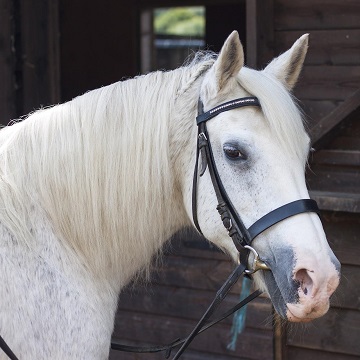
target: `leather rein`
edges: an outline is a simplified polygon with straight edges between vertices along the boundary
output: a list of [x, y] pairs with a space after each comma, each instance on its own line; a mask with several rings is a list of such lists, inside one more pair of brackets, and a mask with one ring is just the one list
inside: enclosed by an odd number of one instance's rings
[[[169, 358], [174, 347], [181, 346], [171, 360], [178, 359], [196, 336], [234, 313], [261, 294], [261, 290], [257, 290], [219, 317], [211, 321], [211, 317], [242, 274], [249, 276], [259, 270], [270, 270], [267, 264], [261, 260], [255, 249], [251, 247], [251, 243], [257, 236], [270, 227], [289, 217], [306, 212], [320, 213], [316, 201], [309, 199], [300, 199], [284, 205], [270, 212], [258, 220], [249, 228], [245, 226], [227, 194], [216, 167], [211, 146], [209, 134], [206, 126], [206, 122], [221, 113], [230, 110], [247, 106], [253, 106], [260, 107], [260, 101], [255, 97], [244, 97], [223, 103], [204, 113], [202, 100], [198, 101], [198, 114], [196, 118], [198, 130], [196, 157], [193, 181], [192, 204], [193, 222], [198, 231], [202, 234], [198, 220], [197, 211], [197, 194], [198, 180], [208, 169], [218, 202], [217, 210], [227, 231], [239, 253], [239, 263], [218, 291], [212, 302], [190, 334], [185, 339], [177, 339], [170, 344], [159, 346], [132, 346], [121, 344], [115, 341], [111, 342], [111, 348], [119, 351], [143, 353], [165, 352], [165, 357]], [[11, 360], [18, 360], [18, 359], [0, 335], [0, 347]], [[250, 268], [248, 268], [249, 253], [253, 253], [253, 260]], [[199, 172], [199, 161], [201, 157], [201, 167]]]

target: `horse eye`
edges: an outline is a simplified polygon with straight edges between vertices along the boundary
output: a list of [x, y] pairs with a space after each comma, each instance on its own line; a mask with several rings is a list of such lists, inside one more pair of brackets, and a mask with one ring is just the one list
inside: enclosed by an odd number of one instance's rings
[[226, 144], [223, 149], [226, 156], [231, 160], [246, 160], [247, 158], [247, 156], [239, 149], [235, 146]]

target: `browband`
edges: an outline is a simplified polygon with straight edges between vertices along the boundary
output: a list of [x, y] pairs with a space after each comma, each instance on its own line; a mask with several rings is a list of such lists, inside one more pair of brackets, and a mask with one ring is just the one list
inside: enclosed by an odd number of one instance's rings
[[247, 106], [259, 106], [260, 108], [260, 103], [257, 97], [244, 97], [244, 98], [240, 98], [229, 101], [221, 104], [206, 112], [202, 113], [201, 113], [196, 117], [197, 125], [198, 125], [203, 122], [205, 122], [214, 117], [220, 113], [223, 112], [237, 108]]

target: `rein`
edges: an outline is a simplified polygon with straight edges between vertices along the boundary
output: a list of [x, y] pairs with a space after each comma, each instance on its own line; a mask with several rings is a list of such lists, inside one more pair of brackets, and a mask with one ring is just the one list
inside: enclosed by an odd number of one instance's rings
[[[251, 243], [257, 236], [270, 227], [289, 217], [306, 212], [320, 213], [316, 201], [309, 199], [300, 199], [284, 205], [270, 212], [258, 220], [249, 228], [245, 226], [227, 194], [215, 164], [209, 134], [206, 126], [206, 122], [221, 113], [230, 110], [247, 106], [261, 106], [259, 100], [255, 97], [244, 97], [224, 103], [204, 113], [202, 100], [198, 101], [198, 115], [196, 119], [198, 128], [196, 157], [193, 181], [192, 204], [193, 222], [198, 231], [202, 234], [198, 220], [197, 211], [197, 195], [198, 181], [208, 168], [211, 179], [218, 203], [217, 209], [224, 225], [235, 246], [239, 253], [239, 263], [218, 291], [212, 302], [190, 334], [182, 340], [178, 339], [167, 345], [146, 347], [125, 345], [114, 341], [110, 344], [112, 349], [129, 352], [150, 353], [165, 351], [166, 358], [170, 357], [173, 348], [181, 345], [172, 360], [178, 359], [196, 336], [229, 316], [260, 295], [261, 291], [257, 290], [219, 317], [210, 322], [210, 318], [242, 274], [249, 276], [259, 270], [271, 270], [265, 262], [261, 260], [255, 249], [251, 247]], [[0, 347], [11, 360], [18, 360], [18, 359], [0, 335]], [[246, 268], [251, 252], [254, 258], [250, 269]], [[199, 172], [199, 158], [201, 158], [201, 167]]]

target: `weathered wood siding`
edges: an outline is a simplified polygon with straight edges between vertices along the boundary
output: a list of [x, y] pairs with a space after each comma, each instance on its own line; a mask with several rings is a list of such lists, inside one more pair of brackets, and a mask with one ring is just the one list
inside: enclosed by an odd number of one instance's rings
[[274, 0], [275, 53], [282, 52], [289, 48], [295, 39], [305, 33], [310, 33], [310, 45], [304, 69], [300, 81], [295, 90], [295, 95], [299, 97], [305, 105], [305, 109], [311, 124], [324, 116], [358, 89], [360, 84], [360, 2], [356, 0], [346, 0], [342, 1], [334, 0], [306, 0], [302, 1], [284, 0]]
[[[114, 333], [114, 337], [130, 344], [138, 343], [159, 344], [169, 343], [188, 334], [211, 302], [217, 290], [228, 276], [233, 268], [226, 256], [209, 248], [197, 249], [193, 247], [201, 244], [197, 241], [186, 242], [178, 238], [173, 241], [171, 251], [165, 256], [163, 265], [158, 269], [151, 284], [134, 288], [130, 288], [120, 296], [119, 303], [118, 319]], [[272, 318], [271, 305], [268, 299], [261, 297], [252, 302], [248, 308], [248, 315], [245, 330], [235, 352], [226, 349], [230, 339], [231, 319], [228, 319], [202, 334], [191, 344], [190, 348], [183, 356], [184, 360], [197, 359], [253, 359], [272, 358], [273, 349], [272, 338]], [[120, 353], [113, 351], [110, 359], [162, 359], [165, 354], [141, 355]], [[241, 284], [241, 280], [231, 292], [221, 308], [224, 312], [238, 301]]]
[[[319, 202], [323, 210], [323, 222], [330, 243], [343, 266], [341, 286], [332, 301], [331, 309], [326, 316], [308, 325], [289, 325], [283, 328], [283, 352], [276, 352], [271, 341], [271, 307], [267, 299], [261, 299], [250, 305], [247, 327], [237, 352], [231, 353], [225, 349], [228, 341], [229, 321], [197, 339], [183, 359], [229, 359], [234, 357], [252, 359], [273, 358], [285, 360], [314, 359], [348, 360], [360, 357], [359, 343], [357, 339], [360, 329], [359, 279], [360, 271], [358, 242], [360, 233], [359, 200], [359, 153], [360, 149], [359, 119], [353, 111], [347, 122], [340, 118], [327, 140], [326, 147], [323, 142], [313, 156], [308, 180], [313, 195]], [[307, 116], [309, 129], [313, 128], [327, 115], [336, 109], [355, 93], [360, 86], [360, 3], [356, 0], [341, 1], [331, 0], [316, 1], [268, 0], [265, 5], [262, 1], [247, 1], [248, 15], [257, 16], [249, 20], [247, 39], [252, 40], [251, 34], [258, 34], [254, 39], [258, 44], [248, 59], [255, 66], [264, 66], [269, 59], [269, 54], [262, 52], [261, 47], [272, 48], [275, 55], [287, 50], [298, 37], [305, 33], [310, 33], [310, 46], [304, 69], [295, 91]], [[128, 292], [121, 297], [119, 314], [128, 320], [122, 324], [118, 321], [114, 335], [130, 342], [141, 340], [151, 343], [168, 342], [190, 331], [199, 314], [211, 300], [215, 290], [226, 276], [224, 270], [230, 271], [229, 264], [220, 254], [188, 248], [183, 244], [176, 255], [167, 256], [154, 286], [132, 294]], [[112, 359], [133, 359], [149, 358], [159, 359], [161, 355], [121, 355], [113, 353]], [[228, 303], [235, 301], [236, 295], [232, 293]], [[247, 43], [247, 49], [251, 52], [251, 44]]]
[[315, 142], [315, 151], [310, 159], [310, 169], [307, 177], [312, 196], [316, 199], [323, 210], [322, 216], [325, 229], [331, 245], [342, 264], [342, 278], [340, 287], [333, 298], [329, 313], [319, 320], [304, 326], [290, 325], [284, 333], [284, 343], [283, 354], [278, 359], [295, 360], [305, 359], [310, 360], [343, 360], [358, 359], [360, 355], [359, 335], [360, 331], [360, 245], [360, 122], [359, 99], [360, 77], [360, 2], [356, 0], [323, 0], [319, 1], [305, 0], [300, 2], [289, 0], [274, 0], [274, 12], [275, 50], [279, 52], [286, 50], [297, 37], [304, 33], [310, 33], [310, 45], [305, 67], [298, 85], [295, 90], [295, 94], [301, 101], [307, 115], [310, 132]]
[[304, 325], [292, 325], [288, 327], [285, 336], [286, 344], [282, 360], [293, 360], [354, 360], [360, 358], [360, 344], [359, 340], [360, 328], [360, 248], [359, 244], [360, 224], [359, 214], [351, 214], [343, 212], [331, 212], [327, 211], [322, 213], [324, 226], [328, 236], [328, 240], [342, 264], [342, 280], [338, 290], [332, 299], [330, 310], [325, 316], [311, 323]]

